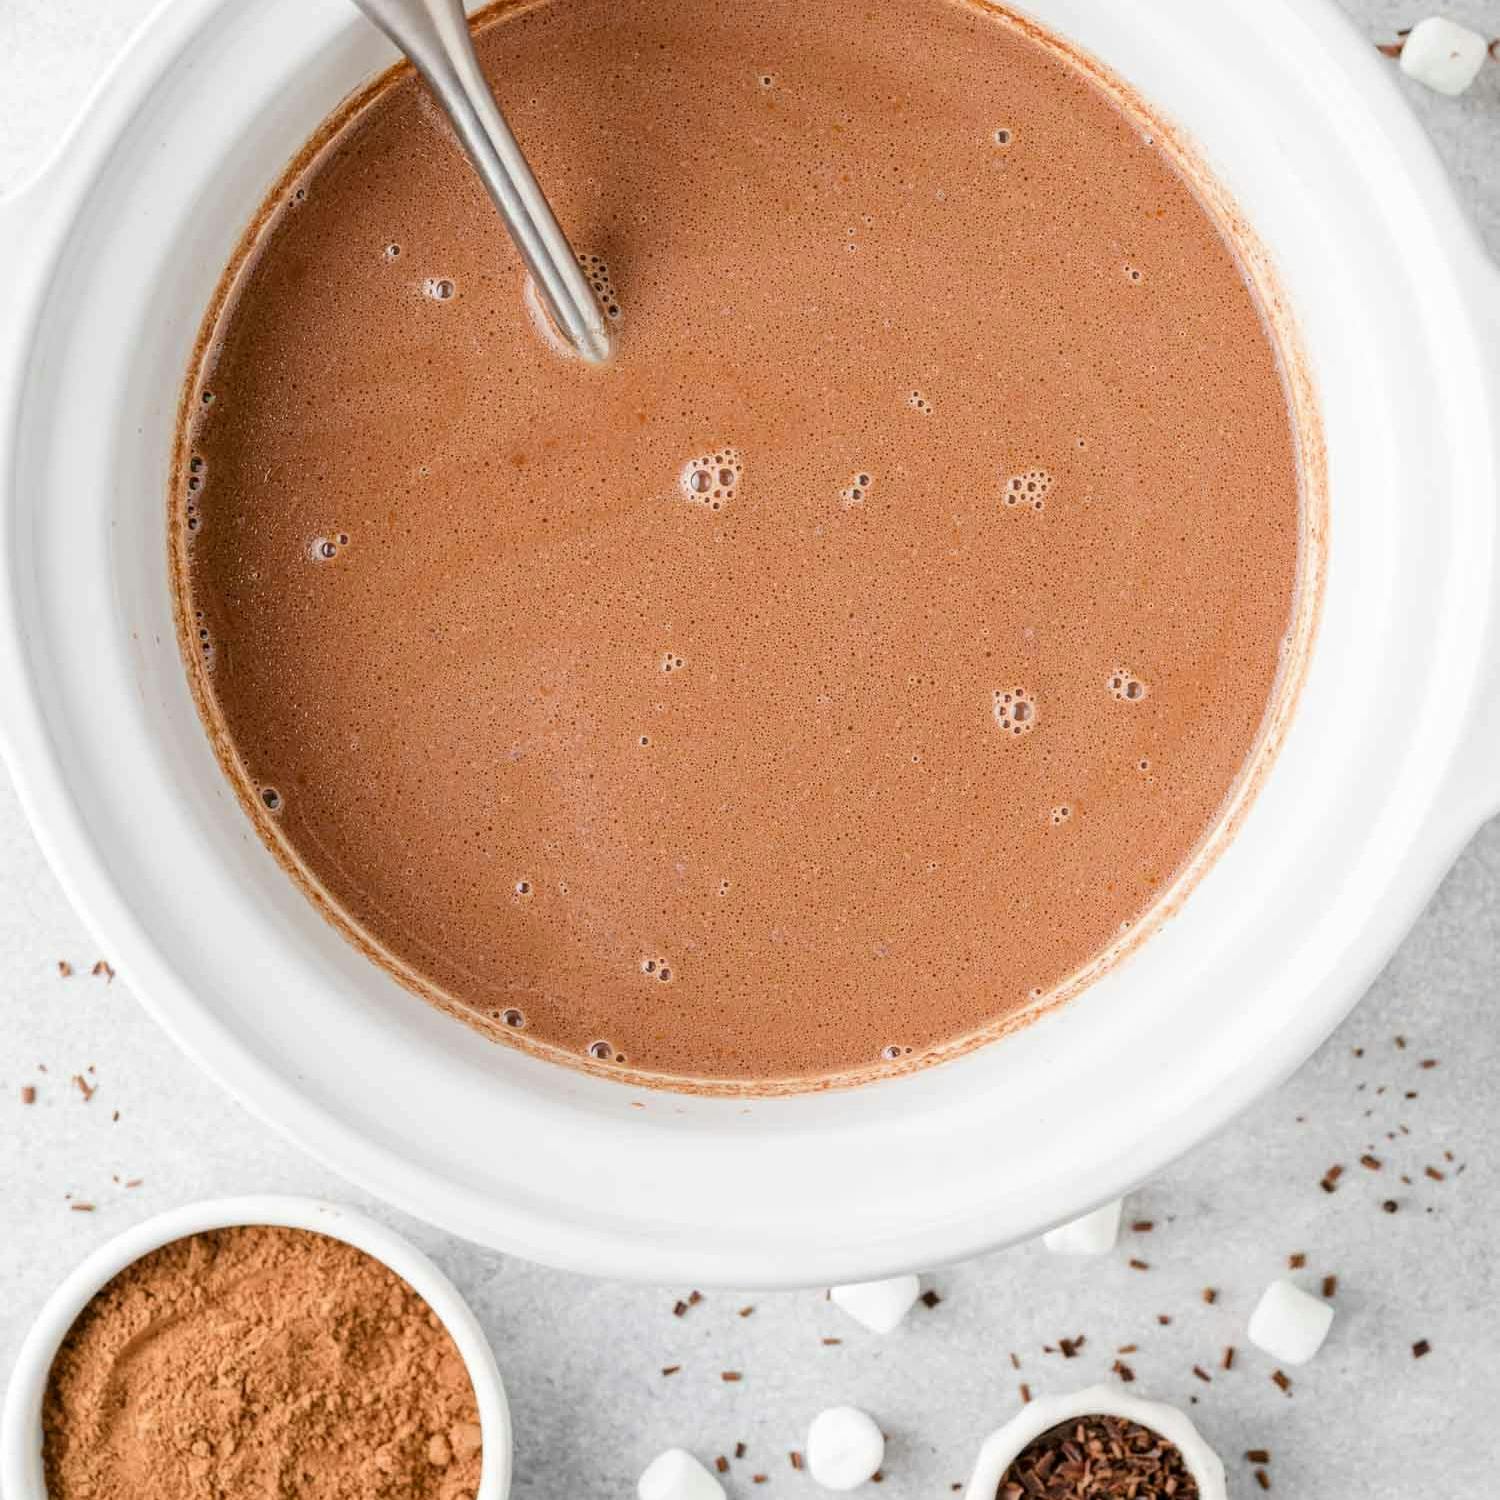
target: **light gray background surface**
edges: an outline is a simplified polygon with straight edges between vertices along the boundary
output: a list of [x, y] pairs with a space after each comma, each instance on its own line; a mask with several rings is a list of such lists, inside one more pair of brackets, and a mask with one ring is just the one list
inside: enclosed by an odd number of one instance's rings
[[[1242, 1450], [1269, 1446], [1275, 1492], [1312, 1500], [1493, 1494], [1500, 1490], [1500, 1277], [1500, 1169], [1490, 1148], [1500, 1139], [1500, 825], [1482, 831], [1355, 1016], [1289, 1084], [1129, 1200], [1127, 1218], [1155, 1221], [1103, 1262], [1061, 1262], [1031, 1244], [930, 1274], [942, 1301], [884, 1339], [866, 1334], [816, 1294], [712, 1295], [680, 1320], [670, 1310], [682, 1287], [656, 1290], [583, 1280], [480, 1250], [369, 1202], [246, 1113], [181, 1057], [119, 983], [88, 975], [100, 952], [64, 902], [4, 777], [0, 777], [0, 1376], [47, 1291], [90, 1248], [145, 1215], [203, 1196], [266, 1190], [328, 1195], [361, 1204], [406, 1232], [452, 1274], [487, 1326], [509, 1386], [517, 1430], [516, 1495], [587, 1500], [631, 1494], [640, 1467], [664, 1445], [683, 1444], [709, 1460], [744, 1440], [750, 1453], [729, 1478], [732, 1496], [816, 1493], [786, 1460], [820, 1407], [847, 1401], [869, 1408], [891, 1434], [884, 1497], [947, 1496], [987, 1432], [1015, 1410], [1020, 1379], [1042, 1394], [1108, 1378], [1116, 1346], [1135, 1343], [1136, 1391], [1185, 1404], [1226, 1458], [1235, 1496], [1257, 1495]], [[149, 0], [0, 0], [0, 190], [16, 185], [46, 158], [90, 86], [150, 8]], [[1268, 1380], [1271, 1363], [1246, 1345], [1245, 1321], [1261, 1288], [1299, 1250], [1308, 1256], [1303, 1285], [1338, 1275], [1337, 1317], [1328, 1345], [1285, 1397]], [[1500, 65], [1455, 102], [1405, 85], [1492, 247], [1500, 256]], [[1346, 0], [1358, 26], [1381, 41], [1425, 12], [1384, 0]], [[1449, 12], [1492, 35], [1500, 32], [1500, 5], [1464, 0]], [[1084, 1353], [1067, 1363], [1041, 1346], [1083, 1333]], [[1332, 1162], [1346, 1165], [1338, 1193], [1324, 1194], [1318, 1181]], [[68, 1080], [92, 1066], [90, 1102]], [[1218, 1368], [1224, 1344], [1240, 1348], [1233, 1371]], [[1384, 1162], [1378, 1174], [1356, 1164], [1368, 1148]], [[68, 1194], [96, 1204], [94, 1213], [70, 1212]], [[23, 1083], [39, 1089], [33, 1107], [18, 1102]], [[1433, 1352], [1415, 1361], [1410, 1346], [1425, 1337]]]

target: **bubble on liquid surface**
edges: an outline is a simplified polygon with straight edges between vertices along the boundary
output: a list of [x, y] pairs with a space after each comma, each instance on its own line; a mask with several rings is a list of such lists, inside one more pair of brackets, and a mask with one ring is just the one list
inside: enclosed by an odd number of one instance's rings
[[261, 789], [261, 801], [269, 812], [278, 813], [282, 809], [283, 803], [280, 793], [275, 787], [267, 786]]
[[1012, 475], [1004, 481], [1002, 492], [1003, 502], [1007, 508], [1018, 510], [1024, 508], [1039, 512], [1044, 508], [1045, 498], [1053, 484], [1052, 475], [1043, 469], [1035, 468]]
[[608, 265], [599, 255], [591, 253], [578, 253], [577, 259], [601, 308], [610, 320], [618, 322], [623, 318], [622, 308], [611, 278]]
[[425, 279], [422, 289], [424, 295], [433, 300], [442, 302], [452, 299], [456, 293], [456, 284], [450, 278], [442, 277], [434, 277]]
[[516, 897], [520, 899], [529, 898], [533, 893], [533, 886], [531, 882], [525, 879], [520, 879], [515, 882], [513, 890]]
[[511, 1029], [523, 1029], [527, 1023], [524, 1013], [519, 1009], [512, 1007], [504, 1010], [500, 1018], [504, 1025]]
[[1144, 279], [1143, 272], [1137, 267], [1130, 265], [1126, 265], [1124, 269], [1127, 279], [1134, 284], [1140, 284]]
[[611, 1061], [615, 1056], [615, 1050], [609, 1042], [603, 1039], [592, 1042], [588, 1049], [588, 1055], [595, 1060], [604, 1061]]
[[1013, 142], [1013, 131], [1007, 127], [997, 127], [993, 133], [994, 143], [1005, 148]]
[[319, 536], [312, 539], [308, 548], [308, 555], [314, 562], [324, 562], [332, 560], [337, 557], [339, 550], [339, 542], [332, 537], [326, 536]]
[[1023, 688], [1017, 687], [1011, 690], [995, 689], [993, 695], [993, 715], [996, 723], [1003, 734], [1014, 737], [1030, 734], [1037, 721], [1037, 711], [1034, 697]]
[[1119, 701], [1136, 703], [1141, 701], [1148, 695], [1149, 685], [1137, 677], [1127, 667], [1116, 667], [1105, 683], [1111, 695]]
[[385, 259], [392, 260], [398, 259], [401, 253], [401, 247], [398, 243], [392, 242], [384, 246], [383, 254]]
[[882, 1049], [881, 1058], [886, 1061], [894, 1061], [913, 1054], [913, 1047], [899, 1044], [890, 1044]]
[[931, 402], [919, 391], [913, 390], [907, 398], [908, 404], [911, 408], [925, 415], [930, 415], [932, 410]]
[[641, 959], [640, 970], [643, 975], [649, 978], [653, 978], [660, 982], [667, 983], [671, 982], [673, 972], [668, 960], [662, 957], [649, 957]]
[[852, 476], [850, 482], [840, 493], [841, 504], [846, 508], [861, 506], [870, 493], [873, 483], [873, 476], [867, 472], [861, 472]]
[[675, 671], [681, 671], [686, 664], [682, 657], [671, 652], [666, 652], [660, 660], [660, 671], [665, 674], [669, 674]]
[[689, 502], [717, 512], [723, 509], [738, 495], [743, 480], [743, 462], [737, 449], [727, 446], [710, 453], [702, 454], [689, 460], [680, 473], [679, 482], [682, 493]]
[[1071, 816], [1071, 807], [1065, 803], [1052, 808], [1050, 816], [1054, 826], [1064, 824]]

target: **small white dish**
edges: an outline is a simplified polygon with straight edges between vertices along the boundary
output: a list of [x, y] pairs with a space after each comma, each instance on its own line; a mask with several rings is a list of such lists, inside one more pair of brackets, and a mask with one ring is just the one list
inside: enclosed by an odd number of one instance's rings
[[475, 1500], [507, 1500], [512, 1473], [512, 1434], [507, 1398], [494, 1356], [479, 1322], [456, 1288], [431, 1260], [397, 1234], [356, 1211], [338, 1204], [293, 1196], [268, 1195], [200, 1201], [159, 1214], [119, 1234], [92, 1253], [65, 1278], [44, 1304], [18, 1354], [0, 1418], [0, 1491], [10, 1500], [47, 1500], [42, 1455], [41, 1406], [54, 1356], [79, 1314], [98, 1291], [123, 1269], [153, 1250], [199, 1232], [230, 1227], [268, 1225], [312, 1231], [349, 1244], [387, 1266], [423, 1298], [445, 1326], [467, 1368], [478, 1405], [483, 1445], [481, 1476]]
[[1062, 1423], [1093, 1414], [1112, 1416], [1147, 1427], [1178, 1447], [1203, 1500], [1228, 1500], [1223, 1463], [1182, 1411], [1166, 1404], [1147, 1401], [1121, 1392], [1115, 1387], [1098, 1385], [1065, 1395], [1034, 1399], [983, 1443], [963, 1500], [995, 1500], [1000, 1482], [1009, 1466], [1035, 1438]]

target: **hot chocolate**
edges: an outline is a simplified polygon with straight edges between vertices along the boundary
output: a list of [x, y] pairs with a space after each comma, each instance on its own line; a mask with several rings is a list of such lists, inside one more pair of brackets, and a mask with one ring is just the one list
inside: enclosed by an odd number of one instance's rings
[[602, 370], [562, 356], [536, 333], [505, 231], [421, 85], [398, 73], [356, 104], [280, 184], [210, 314], [187, 396], [171, 505], [181, 627], [202, 709], [263, 836], [357, 941], [425, 996], [495, 1032], [583, 1066], [705, 1086], [803, 1086], [868, 1077], [961, 1048], [1098, 968], [1191, 865], [1246, 784], [1308, 608], [1297, 434], [1275, 336], [1225, 223], [1190, 182], [1176, 146], [1110, 82], [1013, 17], [971, 4], [918, 0], [867, 17], [836, 1], [554, 0], [495, 11], [477, 39], [483, 62], [616, 327], [617, 356]]

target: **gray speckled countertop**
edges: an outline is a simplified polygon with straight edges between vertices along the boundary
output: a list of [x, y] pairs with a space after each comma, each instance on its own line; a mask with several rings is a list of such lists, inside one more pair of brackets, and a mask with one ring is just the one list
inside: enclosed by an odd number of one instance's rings
[[[106, 1237], [147, 1214], [202, 1196], [261, 1190], [328, 1195], [361, 1204], [410, 1235], [454, 1277], [487, 1326], [509, 1386], [517, 1430], [516, 1494], [587, 1500], [628, 1495], [644, 1462], [674, 1442], [710, 1458], [744, 1440], [749, 1457], [730, 1474], [730, 1494], [817, 1493], [786, 1461], [817, 1409], [846, 1400], [870, 1409], [891, 1434], [883, 1493], [892, 1500], [949, 1495], [985, 1433], [1015, 1409], [1019, 1380], [1048, 1393], [1106, 1376], [1118, 1345], [1134, 1343], [1135, 1390], [1184, 1404], [1227, 1458], [1233, 1495], [1256, 1494], [1242, 1450], [1269, 1446], [1275, 1492], [1316, 1500], [1494, 1493], [1500, 1329], [1500, 1168], [1490, 1147], [1500, 1139], [1500, 825], [1479, 834], [1359, 1010], [1293, 1080], [1131, 1199], [1126, 1218], [1154, 1221], [1103, 1262], [1057, 1261], [1031, 1243], [930, 1276], [943, 1301], [883, 1339], [865, 1333], [815, 1293], [709, 1297], [681, 1320], [671, 1315], [675, 1292], [588, 1281], [480, 1250], [370, 1202], [250, 1117], [181, 1057], [120, 984], [87, 974], [98, 955], [43, 861], [7, 781], [0, 776], [0, 1372], [61, 1271]], [[6, 0], [0, 14], [0, 188], [15, 184], [50, 150], [90, 85], [150, 7], [147, 0]], [[1285, 1397], [1268, 1380], [1269, 1363], [1245, 1345], [1244, 1322], [1261, 1288], [1297, 1250], [1307, 1254], [1306, 1284], [1336, 1273], [1338, 1317], [1328, 1344]], [[1406, 86], [1491, 246], [1500, 255], [1500, 66], [1457, 102]], [[1425, 12], [1387, 0], [1346, 0], [1359, 26], [1380, 40]], [[1500, 5], [1456, 0], [1451, 13], [1492, 34], [1500, 31]], [[1088, 1343], [1072, 1362], [1041, 1347], [1082, 1332]], [[92, 1063], [99, 1092], [88, 1103], [66, 1080]], [[1347, 1166], [1337, 1194], [1318, 1189], [1331, 1163]], [[70, 1213], [66, 1193], [96, 1202], [94, 1214]], [[1385, 1163], [1378, 1174], [1355, 1164], [1367, 1147]], [[1232, 1372], [1218, 1368], [1226, 1343], [1241, 1348]], [[35, 1106], [18, 1103], [26, 1082], [40, 1087]], [[1415, 1361], [1410, 1346], [1425, 1337], [1432, 1353]], [[726, 1367], [745, 1372], [736, 1386], [718, 1379]], [[59, 979], [57, 960], [71, 960], [76, 977]]]

